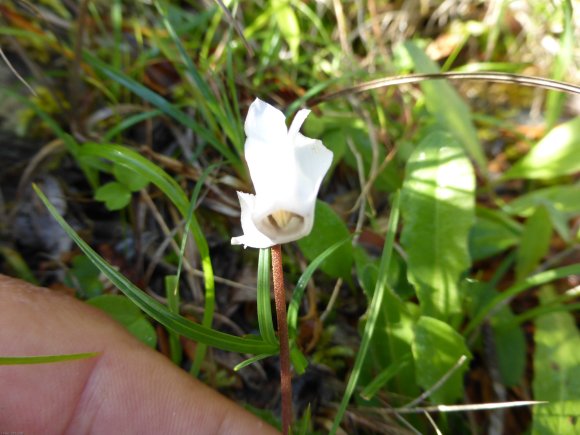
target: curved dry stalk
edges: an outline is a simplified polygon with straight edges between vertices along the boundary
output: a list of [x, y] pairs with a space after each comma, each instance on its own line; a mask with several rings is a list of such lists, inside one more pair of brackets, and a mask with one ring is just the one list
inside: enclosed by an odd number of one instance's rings
[[313, 106], [325, 101], [331, 100], [336, 98], [381, 88], [406, 84], [413, 84], [428, 80], [467, 80], [484, 81], [500, 83], [508, 83], [534, 87], [580, 95], [580, 86], [560, 81], [539, 77], [508, 73], [492, 72], [465, 73], [449, 72], [439, 73], [413, 74], [409, 75], [382, 78], [362, 83], [336, 91], [329, 93], [318, 98], [314, 98], [310, 105]]

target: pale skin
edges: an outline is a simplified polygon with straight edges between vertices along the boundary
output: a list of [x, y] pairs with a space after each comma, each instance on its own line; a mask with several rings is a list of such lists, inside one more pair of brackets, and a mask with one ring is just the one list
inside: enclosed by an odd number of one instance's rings
[[27, 434], [105, 434], [118, 433], [161, 434], [277, 434], [276, 430], [173, 365], [167, 358], [141, 344], [105, 314], [72, 298], [47, 289], [40, 288], [0, 274], [0, 356], [44, 355], [99, 352], [98, 356], [90, 359], [38, 365], [0, 366], [0, 433], [21, 432]]

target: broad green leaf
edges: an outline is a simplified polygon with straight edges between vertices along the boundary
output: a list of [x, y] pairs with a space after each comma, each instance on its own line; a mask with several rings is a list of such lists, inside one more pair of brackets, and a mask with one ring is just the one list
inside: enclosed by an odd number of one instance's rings
[[479, 207], [475, 210], [477, 215], [474, 225], [471, 230], [469, 238], [469, 250], [472, 260], [476, 261], [493, 256], [517, 244], [520, 239], [521, 229], [519, 224], [500, 211]]
[[101, 295], [87, 301], [87, 303], [102, 310], [124, 326], [131, 334], [150, 347], [155, 348], [157, 343], [157, 336], [155, 330], [149, 321], [143, 315], [137, 306], [124, 296], [114, 295]]
[[503, 307], [498, 314], [492, 320], [492, 329], [494, 337], [495, 352], [497, 356], [497, 361], [500, 374], [503, 383], [507, 386], [517, 386], [521, 381], [525, 371], [526, 366], [527, 348], [526, 340], [523, 332], [519, 326], [512, 324], [515, 317], [509, 307]]
[[549, 249], [552, 232], [552, 226], [548, 210], [543, 206], [536, 209], [534, 213], [526, 222], [524, 226], [518, 251], [516, 262], [516, 279], [520, 281], [532, 273], [536, 269], [539, 264], [541, 259], [546, 255]]
[[[337, 241], [342, 240], [350, 236], [350, 234], [344, 222], [327, 203], [321, 201], [317, 201], [315, 211], [315, 218], [311, 234], [297, 242], [300, 248], [308, 260], [312, 261]], [[353, 260], [352, 245], [348, 244], [344, 244], [322, 262], [319, 268], [324, 272], [333, 277], [342, 277], [350, 282], [351, 270]]]
[[558, 126], [553, 129], [528, 152], [522, 159], [517, 162], [503, 175], [503, 179], [525, 178], [528, 179], [549, 179], [575, 173], [580, 171], [580, 116]]
[[[448, 82], [428, 80], [421, 82], [420, 86], [425, 96], [426, 107], [429, 111], [447, 131], [457, 137], [471, 156], [484, 171], [486, 167], [486, 158], [479, 140], [471, 118], [471, 113], [469, 108], [452, 86]], [[435, 73], [440, 72], [439, 68], [414, 42], [406, 41], [402, 46], [412, 58], [416, 73]]]
[[468, 246], [468, 236], [475, 219], [474, 204], [475, 179], [472, 166], [458, 142], [447, 133], [432, 133], [420, 142], [408, 162], [402, 197], [402, 212], [403, 222], [402, 243], [408, 255], [408, 279], [415, 287], [423, 314], [442, 319], [461, 313], [458, 283], [461, 275], [470, 265]]
[[128, 188], [131, 192], [135, 192], [140, 190], [146, 187], [149, 182], [149, 180], [138, 173], [124, 166], [113, 164], [113, 173], [116, 179], [122, 184]]
[[565, 214], [580, 214], [580, 184], [572, 185], [559, 185], [536, 190], [521, 196], [504, 206], [504, 210], [511, 214], [523, 217], [528, 217], [535, 211], [537, 207], [543, 205], [552, 207], [555, 210]]
[[[534, 407], [532, 433], [540, 435], [557, 434], [571, 434], [580, 433], [580, 336], [574, 319], [570, 314], [563, 312], [555, 312], [538, 317], [535, 322], [535, 331], [534, 374], [533, 386], [534, 400], [549, 401], [549, 404]], [[542, 304], [546, 304], [555, 297], [553, 290], [546, 285], [540, 292], [540, 299]]]
[[[429, 389], [434, 385], [454, 367], [463, 355], [470, 359], [471, 355], [462, 336], [446, 323], [432, 317], [422, 316], [417, 323], [415, 329], [415, 339], [413, 343], [413, 354], [417, 376], [417, 382], [423, 389]], [[463, 397], [463, 374], [468, 370], [468, 362], [466, 362], [452, 374], [440, 388], [434, 391], [430, 397], [432, 402], [442, 404], [451, 404]]]
[[108, 210], [119, 210], [128, 205], [131, 199], [131, 193], [125, 185], [118, 182], [108, 182], [98, 188], [95, 192], [95, 199], [104, 202]]

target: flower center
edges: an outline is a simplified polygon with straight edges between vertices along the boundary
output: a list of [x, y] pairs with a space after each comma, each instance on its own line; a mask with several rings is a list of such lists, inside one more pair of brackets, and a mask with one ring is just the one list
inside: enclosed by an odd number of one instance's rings
[[268, 216], [267, 218], [270, 224], [275, 228], [281, 230], [286, 228], [290, 226], [297, 226], [303, 223], [304, 218], [298, 214], [284, 210], [277, 210]]

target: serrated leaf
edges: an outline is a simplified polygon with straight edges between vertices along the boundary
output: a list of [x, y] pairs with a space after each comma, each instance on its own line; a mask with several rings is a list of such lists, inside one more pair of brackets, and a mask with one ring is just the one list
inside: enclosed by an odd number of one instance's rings
[[124, 326], [131, 334], [150, 347], [155, 348], [157, 343], [157, 336], [155, 330], [149, 321], [143, 315], [137, 306], [124, 296], [114, 295], [104, 295], [91, 298], [87, 303], [102, 310]]
[[[580, 432], [580, 352], [580, 336], [573, 317], [569, 314], [564, 312], [555, 312], [538, 317], [535, 322], [536, 328], [534, 338], [535, 342], [533, 391], [535, 400], [544, 400], [551, 403], [533, 408], [533, 434], [572, 434]], [[547, 286], [540, 290], [540, 299], [542, 304], [548, 303], [555, 297], [553, 291]]]
[[118, 182], [108, 182], [97, 189], [95, 193], [95, 199], [104, 202], [107, 209], [112, 211], [121, 209], [127, 206], [131, 199], [131, 193], [126, 186]]
[[[432, 317], [422, 316], [418, 321], [415, 328], [415, 339], [412, 347], [417, 377], [417, 383], [426, 390], [435, 384], [455, 366], [461, 357], [465, 356], [470, 359], [471, 355], [466, 345], [463, 337], [447, 324]], [[446, 382], [438, 389], [433, 392], [430, 398], [433, 402], [443, 404], [450, 404], [463, 397], [463, 374], [468, 368], [468, 363], [466, 362], [452, 374]]]
[[[315, 219], [312, 230], [310, 235], [298, 241], [298, 245], [308, 260], [312, 261], [337, 241], [342, 240], [350, 236], [348, 229], [343, 221], [334, 211], [329, 205], [321, 201], [317, 201], [315, 211]], [[327, 274], [333, 277], [341, 277], [350, 281], [351, 269], [353, 261], [352, 244], [344, 244], [321, 263], [320, 269]]]
[[517, 162], [503, 175], [503, 179], [525, 178], [528, 179], [549, 179], [575, 173], [580, 171], [580, 116], [573, 119], [554, 128], [527, 153], [522, 159]]
[[516, 279], [519, 281], [531, 274], [537, 267], [541, 259], [547, 254], [550, 244], [552, 229], [550, 214], [546, 208], [542, 206], [536, 209], [534, 213], [526, 222], [524, 226], [516, 261]]
[[474, 203], [475, 179], [473, 169], [460, 144], [450, 135], [443, 133], [432, 133], [419, 144], [408, 161], [405, 181], [403, 186], [402, 209], [403, 222], [402, 243], [408, 255], [408, 279], [415, 287], [423, 314], [442, 319], [446, 319], [461, 312], [458, 285], [460, 276], [470, 265], [468, 245], [468, 237], [475, 218]]

